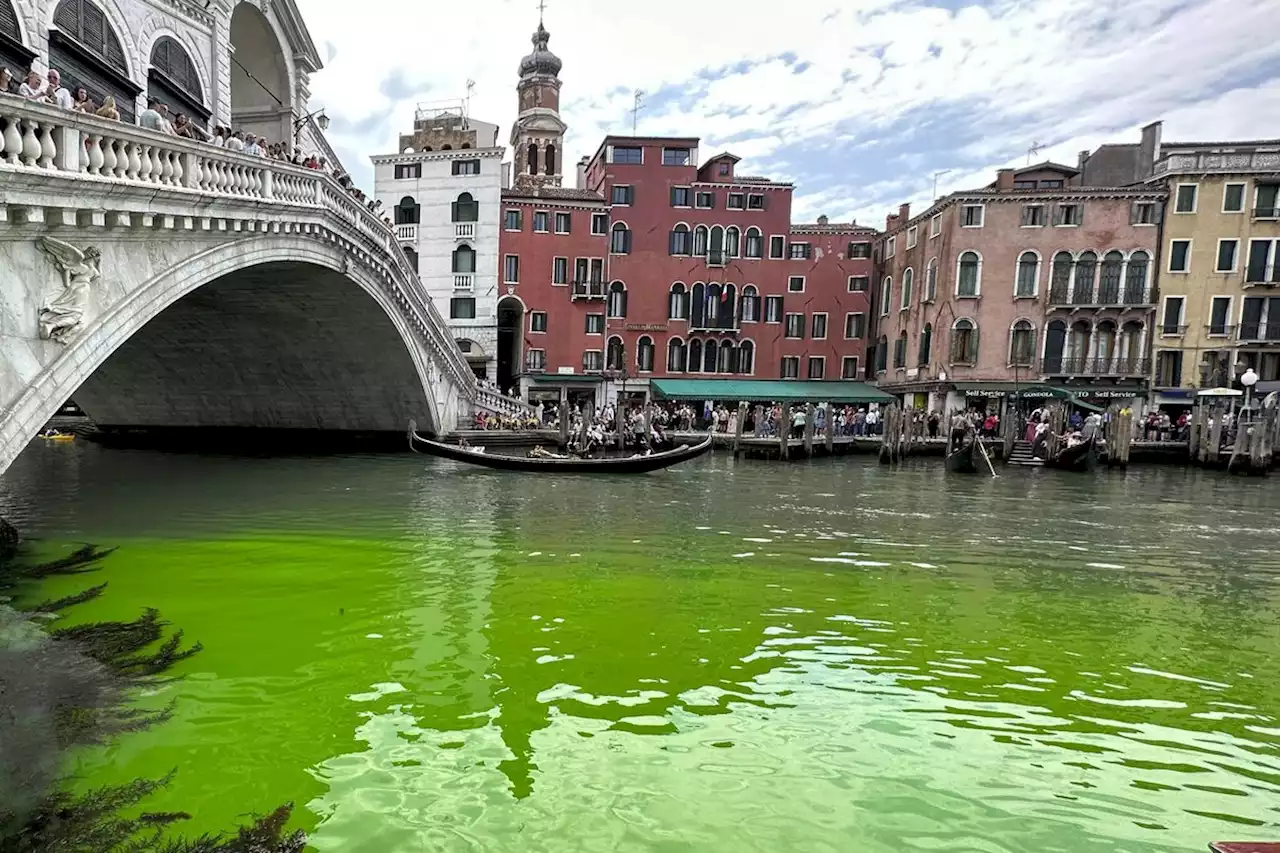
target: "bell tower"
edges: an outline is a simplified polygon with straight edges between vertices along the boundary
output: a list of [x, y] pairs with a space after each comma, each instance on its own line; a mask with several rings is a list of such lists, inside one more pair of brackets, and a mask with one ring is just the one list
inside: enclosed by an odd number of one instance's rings
[[534, 50], [521, 60], [519, 69], [520, 79], [517, 85], [519, 113], [511, 133], [510, 143], [514, 154], [514, 185], [523, 189], [543, 186], [560, 187], [562, 183], [564, 152], [563, 141], [566, 126], [559, 116], [559, 96], [561, 84], [558, 74], [562, 67], [562, 61], [548, 49], [549, 33], [545, 28], [540, 14], [539, 24], [532, 37]]

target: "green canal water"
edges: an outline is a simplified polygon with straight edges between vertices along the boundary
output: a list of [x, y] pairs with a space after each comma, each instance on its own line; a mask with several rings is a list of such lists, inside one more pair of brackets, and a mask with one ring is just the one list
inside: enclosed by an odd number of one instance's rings
[[66, 618], [131, 617], [151, 605], [205, 649], [181, 668], [185, 678], [140, 701], [177, 704], [173, 721], [77, 758], [78, 786], [178, 772], [173, 786], [147, 806], [192, 812], [191, 830], [218, 830], [290, 799], [316, 850], [379, 853], [406, 851], [1201, 851], [1210, 839], [1280, 839], [1280, 484], [1170, 468], [1087, 475], [1013, 469], [998, 478], [945, 476], [939, 464], [922, 462], [893, 471], [861, 458], [781, 465], [714, 458], [636, 479], [528, 478], [409, 456], [243, 459], [106, 450], [81, 444], [31, 448], [0, 482], [0, 512], [50, 547], [84, 540], [118, 547], [97, 576], [58, 580], [28, 594], [49, 597], [108, 580], [107, 594]]

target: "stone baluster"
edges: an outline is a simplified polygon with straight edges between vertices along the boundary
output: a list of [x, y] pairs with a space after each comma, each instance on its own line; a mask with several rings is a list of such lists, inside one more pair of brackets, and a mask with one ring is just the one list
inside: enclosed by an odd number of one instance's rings
[[22, 164], [29, 167], [34, 167], [43, 150], [37, 135], [39, 128], [38, 122], [24, 121], [23, 143], [21, 155]]
[[166, 183], [163, 172], [164, 166], [163, 153], [158, 145], [156, 146], [149, 146], [151, 165], [149, 180], [154, 183]]
[[89, 135], [87, 142], [87, 170], [89, 174], [97, 176], [101, 174], [105, 161], [102, 149], [103, 141], [100, 134], [93, 133]]
[[107, 177], [116, 177], [118, 168], [118, 158], [115, 146], [115, 140], [107, 137], [102, 137], [99, 144], [102, 157], [102, 169], [101, 174]]
[[17, 166], [23, 145], [23, 141], [18, 129], [18, 118], [8, 115], [5, 119], [5, 126], [2, 138], [2, 150], [5, 163]]
[[179, 185], [191, 188], [200, 188], [199, 163], [199, 156], [193, 153], [184, 153], [179, 156], [180, 175], [178, 181]]
[[[142, 171], [143, 167], [143, 161], [140, 150], [141, 146], [135, 143], [122, 143], [123, 149], [127, 155], [127, 163], [125, 176], [131, 179], [145, 179], [145, 175]], [[147, 162], [149, 168], [149, 159]]]
[[184, 168], [182, 155], [177, 152], [170, 152], [168, 165], [170, 172], [169, 183], [175, 186], [184, 186], [183, 180]]
[[269, 167], [260, 170], [261, 177], [260, 196], [266, 199], [271, 199], [275, 198], [273, 182], [274, 174]]
[[52, 128], [47, 123], [39, 129], [39, 139], [41, 147], [41, 152], [37, 162], [39, 167], [45, 169], [52, 169], [54, 164], [54, 160], [57, 154], [57, 148], [52, 135]]

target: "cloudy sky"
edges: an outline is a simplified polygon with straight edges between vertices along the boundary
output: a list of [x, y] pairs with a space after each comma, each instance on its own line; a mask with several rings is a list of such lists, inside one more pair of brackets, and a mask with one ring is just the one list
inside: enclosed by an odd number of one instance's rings
[[[995, 167], [1026, 164], [1029, 148], [1038, 143], [1036, 157], [1075, 164], [1078, 152], [1106, 141], [1130, 142], [1145, 123], [1163, 118], [1166, 139], [1280, 138], [1280, 0], [752, 0], [728, 5], [707, 0], [658, 0], [629, 4], [581, 0], [547, 0], [545, 19], [554, 52], [564, 61], [561, 114], [569, 126], [566, 161], [593, 153], [605, 133], [630, 133], [633, 90], [645, 91], [639, 133], [701, 136], [703, 157], [726, 148], [744, 159], [740, 171], [796, 183], [795, 221], [812, 221], [819, 214], [883, 227], [884, 215], [903, 201], [928, 203], [937, 171], [939, 194], [988, 182]], [[328, 136], [360, 184], [371, 184], [370, 154], [394, 152], [397, 133], [411, 129], [415, 102], [462, 98], [468, 78], [476, 81], [471, 114], [500, 125], [503, 142], [515, 117], [517, 69], [538, 20], [537, 0], [470, 0], [459, 2], [372, 0], [356, 5], [328, 0], [297, 0], [327, 68], [312, 78], [313, 107], [324, 106], [332, 121]]]

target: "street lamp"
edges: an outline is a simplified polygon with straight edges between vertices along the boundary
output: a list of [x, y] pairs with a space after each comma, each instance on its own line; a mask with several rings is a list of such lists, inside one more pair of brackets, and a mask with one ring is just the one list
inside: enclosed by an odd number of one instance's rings
[[330, 121], [323, 107], [294, 120], [294, 124], [295, 146], [300, 135], [302, 128], [310, 121], [314, 121], [321, 131], [327, 131]]
[[1252, 389], [1259, 379], [1259, 377], [1252, 367], [1248, 367], [1240, 377], [1240, 381], [1245, 389], [1245, 402], [1244, 407], [1247, 411], [1251, 409], [1251, 399]]

